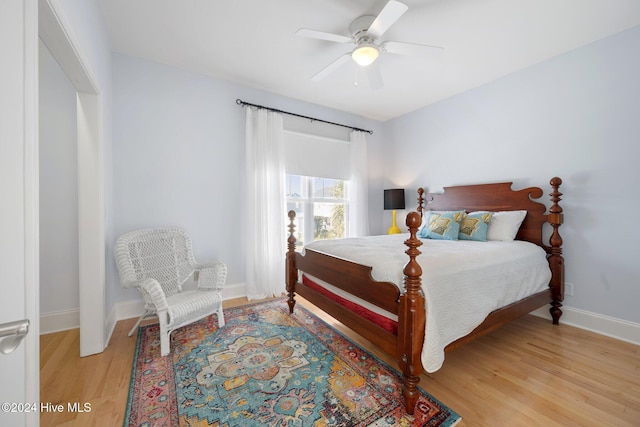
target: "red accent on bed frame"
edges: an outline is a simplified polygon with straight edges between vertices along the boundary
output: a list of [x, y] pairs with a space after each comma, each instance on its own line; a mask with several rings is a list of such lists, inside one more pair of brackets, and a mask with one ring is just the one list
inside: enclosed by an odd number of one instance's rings
[[397, 335], [398, 326], [396, 321], [377, 313], [338, 295], [315, 282], [303, 273], [301, 282], [311, 289], [329, 298], [333, 301], [341, 305], [347, 309], [359, 315], [372, 322], [393, 334]]

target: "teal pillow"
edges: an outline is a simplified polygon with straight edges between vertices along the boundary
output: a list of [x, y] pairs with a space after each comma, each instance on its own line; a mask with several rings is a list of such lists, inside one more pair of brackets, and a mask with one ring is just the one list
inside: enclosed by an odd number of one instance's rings
[[420, 230], [419, 237], [442, 240], [458, 240], [459, 236], [460, 224], [464, 215], [464, 211], [448, 211], [446, 212], [430, 211], [427, 215], [424, 227]]
[[464, 215], [460, 225], [459, 235], [459, 239], [462, 240], [487, 241], [487, 236], [488, 226], [491, 220], [493, 213], [491, 212], [481, 211], [483, 212], [474, 212]]

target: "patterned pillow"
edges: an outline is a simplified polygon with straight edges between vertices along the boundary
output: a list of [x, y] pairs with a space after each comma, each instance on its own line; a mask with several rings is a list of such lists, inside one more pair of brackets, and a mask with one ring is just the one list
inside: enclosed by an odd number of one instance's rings
[[492, 217], [493, 212], [481, 211], [479, 212], [473, 212], [464, 215], [463, 219], [460, 226], [459, 238], [461, 240], [487, 241], [487, 235], [488, 227]]
[[449, 211], [445, 212], [431, 211], [427, 215], [425, 225], [420, 231], [419, 237], [442, 240], [458, 240], [460, 224], [464, 215], [464, 211]]

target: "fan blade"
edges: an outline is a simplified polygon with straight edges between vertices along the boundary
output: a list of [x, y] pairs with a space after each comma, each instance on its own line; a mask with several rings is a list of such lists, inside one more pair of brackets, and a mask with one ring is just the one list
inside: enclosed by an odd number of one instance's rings
[[345, 63], [351, 59], [351, 53], [346, 53], [314, 75], [311, 79], [312, 81], [317, 82], [323, 79], [328, 75], [336, 70]]
[[444, 51], [443, 47], [418, 44], [389, 41], [385, 41], [380, 46], [381, 50], [388, 53], [403, 55], [417, 55], [439, 57]]
[[366, 68], [367, 77], [369, 82], [370, 87], [372, 90], [376, 90], [380, 89], [384, 86], [382, 76], [379, 65], [379, 61], [377, 61], [364, 68]]
[[375, 39], [379, 38], [408, 10], [408, 6], [396, 0], [389, 0], [385, 6], [375, 19], [367, 31], [368, 35]]
[[297, 30], [295, 34], [298, 36], [303, 37], [324, 40], [340, 43], [352, 43], [353, 41], [351, 37], [335, 34], [308, 29], [303, 28]]

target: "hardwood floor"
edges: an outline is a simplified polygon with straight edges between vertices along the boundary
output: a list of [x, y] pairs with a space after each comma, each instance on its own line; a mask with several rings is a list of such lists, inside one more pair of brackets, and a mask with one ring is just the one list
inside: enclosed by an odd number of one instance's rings
[[[422, 375], [420, 386], [463, 417], [462, 426], [640, 426], [640, 347], [566, 325], [554, 326], [549, 321], [529, 315], [497, 331], [447, 354], [443, 367], [436, 373]], [[136, 338], [126, 336], [135, 319], [119, 322], [108, 346], [102, 354], [79, 358], [79, 330], [73, 330], [41, 336], [41, 401], [65, 405], [76, 402], [90, 404], [90, 412], [41, 413], [41, 426], [106, 426], [123, 425]], [[305, 306], [392, 366], [397, 366], [393, 358], [370, 345], [364, 340], [299, 298]], [[244, 298], [225, 302], [225, 308], [246, 303]]]

